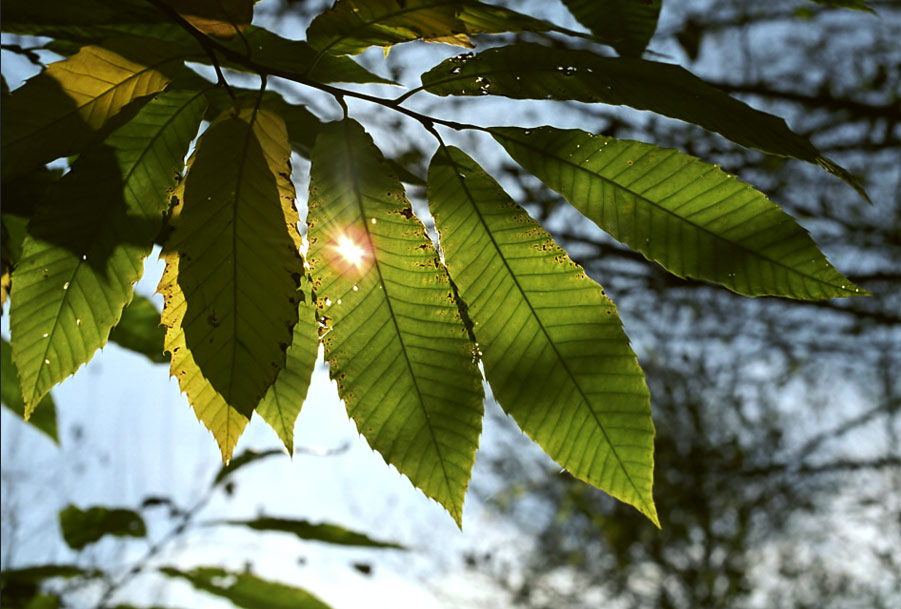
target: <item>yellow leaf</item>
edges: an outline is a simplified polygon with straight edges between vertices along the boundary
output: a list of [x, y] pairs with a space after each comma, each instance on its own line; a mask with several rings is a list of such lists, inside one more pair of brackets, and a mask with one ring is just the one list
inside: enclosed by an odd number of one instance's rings
[[45, 71], [29, 80], [4, 100], [2, 119], [2, 170], [4, 179], [19, 174], [57, 158], [78, 153], [88, 144], [100, 138], [112, 127], [118, 126], [114, 120], [123, 108], [134, 99], [161, 91], [169, 83], [184, 57], [184, 48], [151, 39], [122, 38], [105, 41], [102, 46], [94, 45], [86, 46], [70, 58], [50, 65]]
[[251, 23], [253, 15], [253, 0], [166, 0], [166, 3], [173, 7], [183, 18], [200, 31], [213, 36], [224, 39], [231, 39], [239, 32], [243, 32]]

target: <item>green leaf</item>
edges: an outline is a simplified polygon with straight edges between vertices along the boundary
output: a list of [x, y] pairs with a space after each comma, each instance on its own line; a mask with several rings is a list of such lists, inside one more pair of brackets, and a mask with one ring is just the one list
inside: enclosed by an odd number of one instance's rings
[[294, 327], [292, 342], [286, 353], [286, 364], [257, 407], [257, 412], [263, 420], [269, 424], [281, 440], [290, 455], [294, 454], [294, 426], [308, 391], [318, 354], [318, 322], [310, 288], [305, 276], [301, 290], [297, 291], [300, 298], [297, 323]]
[[199, 567], [186, 572], [169, 567], [159, 570], [166, 575], [185, 579], [198, 589], [226, 599], [238, 607], [249, 609], [328, 609], [330, 607], [310, 593], [303, 589], [259, 578], [249, 573], [230, 572], [217, 567]]
[[[228, 404], [204, 376], [195, 362], [191, 351], [186, 347], [184, 331], [181, 324], [185, 313], [185, 297], [178, 282], [179, 276], [179, 256], [164, 252], [160, 256], [166, 263], [166, 268], [158, 286], [158, 292], [164, 296], [165, 303], [160, 320], [166, 328], [165, 349], [171, 355], [170, 374], [177, 378], [181, 391], [185, 393], [197, 417], [212, 434], [216, 440], [225, 466], [229, 464], [238, 439], [249, 421], [247, 417]], [[176, 196], [182, 201], [183, 188], [176, 189]], [[173, 218], [178, 216], [179, 211], [177, 205], [173, 210]]]
[[[184, 181], [183, 196], [174, 209], [171, 222], [172, 233], [162, 254], [167, 261], [178, 258], [177, 282], [182, 296], [177, 303], [165, 292], [166, 308], [180, 307], [177, 320], [163, 316], [166, 326], [184, 332], [185, 344], [200, 372], [222, 399], [248, 418], [284, 366], [293, 328], [298, 319], [298, 284], [304, 271], [294, 202], [294, 190], [290, 180], [290, 149], [283, 120], [275, 114], [259, 108], [254, 99], [249, 106], [227, 111], [200, 138]], [[172, 373], [180, 379], [182, 371], [173, 357]]]
[[69, 173], [51, 187], [46, 198], [39, 203], [23, 246], [22, 258], [14, 269], [10, 327], [13, 359], [20, 373], [26, 418], [50, 388], [72, 374], [106, 343], [111, 328], [118, 322], [123, 308], [132, 299], [132, 285], [139, 279], [168, 204], [168, 195], [182, 167], [184, 156], [199, 124], [205, 103], [201, 92], [175, 92], [162, 94], [143, 107], [136, 117], [113, 133], [104, 143], [81, 154]]
[[[289, 76], [296, 76], [325, 83], [335, 82], [360, 83], [397, 84], [392, 81], [373, 74], [349, 58], [345, 57], [321, 56], [305, 41], [283, 38], [265, 29], [252, 26], [243, 34], [243, 40], [237, 38], [223, 45], [244, 57], [247, 55], [244, 39], [253, 51], [251, 57], [254, 63], [262, 66], [274, 74], [282, 73]], [[247, 72], [255, 71], [236, 61], [227, 60], [222, 64], [234, 69]], [[205, 63], [209, 59], [199, 59]]]
[[336, 55], [357, 54], [371, 46], [389, 47], [395, 44], [417, 40], [439, 39], [436, 41], [471, 48], [464, 24], [456, 17], [458, 8], [462, 3], [458, 1], [436, 0], [338, 0], [332, 7], [314, 19], [306, 33], [307, 40], [314, 49]]
[[466, 305], [487, 377], [496, 400], [545, 451], [576, 477], [590, 483], [633, 506], [659, 526], [652, 495], [654, 433], [645, 378], [624, 332], [614, 305], [604, 293], [526, 212], [516, 204], [489, 175], [462, 151], [452, 148], [436, 153], [429, 171], [428, 197], [452, 279]]
[[551, 99], [624, 105], [692, 123], [719, 134], [744, 147], [760, 150], [769, 154], [803, 160], [820, 166], [845, 181], [866, 198], [866, 194], [852, 175], [823, 155], [805, 138], [791, 131], [781, 118], [756, 110], [701, 80], [679, 66], [636, 59], [602, 57], [589, 52], [552, 48], [534, 44], [520, 43], [488, 50], [470, 58], [463, 57], [447, 59], [421, 76], [424, 89], [438, 95], [499, 95], [516, 99]]
[[[12, 361], [11, 348], [7, 340], [3, 339], [0, 348], [2, 352], [2, 361], [0, 367], [2, 374], [2, 390], [0, 394], [2, 398], [2, 404], [20, 417], [24, 418], [25, 410], [20, 386], [17, 371]], [[42, 399], [33, 415], [26, 421], [59, 444], [56, 410], [52, 396], [48, 393]]]
[[247, 449], [233, 459], [227, 464], [222, 466], [213, 481], [212, 486], [219, 485], [233, 474], [237, 470], [260, 460], [273, 456], [284, 455], [283, 451], [279, 449], [272, 449], [258, 452], [251, 449]]
[[106, 0], [43, 0], [36, 2], [29, 0], [5, 0], [2, 4], [3, 32], [75, 40], [85, 43], [98, 43], [108, 38], [129, 34], [166, 39], [165, 32], [182, 29], [168, 20], [165, 15], [144, 0], [117, 0], [113, 2]]
[[395, 44], [419, 40], [444, 43], [469, 48], [474, 47], [467, 35], [527, 31], [547, 31], [556, 28], [551, 23], [524, 15], [503, 7], [485, 4], [472, 0], [379, 0], [375, 2], [359, 0], [338, 0], [330, 9], [316, 17], [307, 31], [307, 39], [312, 47], [323, 53], [336, 55], [357, 54], [371, 46], [389, 47]]
[[136, 98], [158, 92], [164, 88], [182, 61], [182, 50], [178, 47], [150, 39], [122, 38], [106, 41], [102, 46], [86, 46], [71, 58], [55, 63], [14, 91], [5, 101], [2, 116], [2, 170], [4, 180], [59, 157], [78, 153], [91, 143], [98, 140], [117, 124], [115, 120], [125, 106]]
[[312, 155], [309, 213], [310, 261], [327, 362], [349, 413], [371, 446], [426, 494], [444, 506], [459, 524], [481, 426], [483, 392], [471, 345], [461, 319], [448, 277], [421, 223], [414, 216], [400, 183], [391, 173], [371, 139], [355, 121], [328, 124], [320, 134]]
[[59, 512], [59, 519], [63, 537], [67, 545], [72, 549], [79, 550], [107, 535], [122, 537], [128, 536], [139, 538], [146, 536], [146, 528], [143, 520], [139, 514], [131, 510], [123, 509], [114, 509], [98, 506], [83, 510], [71, 504]]
[[287, 519], [267, 517], [261, 517], [253, 520], [240, 521], [234, 520], [224, 522], [224, 524], [247, 527], [258, 531], [290, 533], [301, 539], [338, 545], [395, 549], [406, 549], [402, 546], [394, 543], [375, 540], [362, 533], [356, 532], [337, 525], [325, 523], [314, 523], [304, 520]]
[[610, 234], [678, 276], [706, 279], [748, 296], [772, 295], [802, 299], [821, 299], [864, 294], [830, 265], [804, 229], [762, 194], [716, 167], [674, 150], [626, 140], [617, 140], [580, 131], [543, 127], [538, 129], [494, 128], [490, 132], [517, 162], [567, 199], [576, 208]]
[[139, 295], [135, 295], [132, 301], [126, 306], [118, 323], [110, 332], [109, 339], [120, 346], [144, 355], [151, 361], [155, 363], [167, 363], [170, 359], [164, 352], [164, 345], [165, 331], [161, 325], [161, 316], [155, 305], [148, 299]]
[[74, 565], [45, 564], [36, 566], [17, 569], [4, 569], [0, 575], [4, 583], [11, 582], [26, 584], [37, 584], [47, 579], [56, 578], [93, 577], [99, 574], [95, 571], [89, 571]]
[[574, 17], [597, 36], [615, 48], [620, 55], [640, 57], [656, 30], [662, 0], [562, 0]]

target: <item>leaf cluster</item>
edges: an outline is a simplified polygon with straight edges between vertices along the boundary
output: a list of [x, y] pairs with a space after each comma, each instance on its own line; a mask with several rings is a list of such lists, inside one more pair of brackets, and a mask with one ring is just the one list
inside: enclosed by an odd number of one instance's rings
[[[493, 96], [629, 106], [698, 125], [741, 146], [817, 165], [867, 196], [855, 178], [776, 117], [754, 109], [679, 67], [641, 57], [655, 28], [661, 2], [564, 2], [589, 32], [577, 32], [505, 8], [472, 0], [340, 0], [312, 21], [305, 40], [287, 39], [252, 24], [252, 0], [86, 0], [34, 2], [9, 0], [2, 5], [5, 32], [53, 38], [46, 48], [66, 56], [4, 97], [2, 137], [4, 205], [3, 300], [10, 291], [10, 350], [24, 415], [27, 420], [52, 387], [77, 371], [110, 339], [164, 360], [200, 419], [214, 435], [226, 464], [254, 411], [270, 424], [289, 449], [320, 345], [349, 414], [371, 446], [459, 522], [481, 430], [485, 382], [520, 428], [571, 474], [630, 504], [659, 526], [652, 494], [654, 433], [648, 388], [612, 300], [468, 152], [445, 144], [439, 128], [487, 133], [521, 166], [614, 238], [677, 276], [712, 282], [740, 294], [814, 300], [864, 294], [828, 262], [804, 229], [765, 195], [715, 166], [673, 149], [576, 130], [479, 125], [442, 119], [404, 106], [410, 96]], [[386, 159], [365, 128], [348, 110], [347, 97], [377, 105], [419, 123], [437, 145], [425, 180], [429, 207], [441, 240], [435, 245], [411, 205], [402, 181], [421, 181], [400, 162]], [[391, 100], [333, 83], [391, 84], [350, 57], [367, 49], [423, 40], [472, 48], [476, 37], [525, 32], [537, 39], [455, 55], [424, 71], [420, 86]], [[162, 348], [154, 311], [132, 295], [146, 258], [156, 242], [162, 243]], [[267, 86], [276, 79], [327, 93], [344, 109], [344, 119], [325, 123], [310, 108], [290, 102]], [[292, 153], [310, 158], [308, 211], [302, 240], [291, 163]], [[237, 71], [259, 76], [258, 91], [229, 84]], [[63, 156], [71, 163], [61, 178], [44, 166]], [[197, 63], [213, 67], [215, 83], [191, 69]]]

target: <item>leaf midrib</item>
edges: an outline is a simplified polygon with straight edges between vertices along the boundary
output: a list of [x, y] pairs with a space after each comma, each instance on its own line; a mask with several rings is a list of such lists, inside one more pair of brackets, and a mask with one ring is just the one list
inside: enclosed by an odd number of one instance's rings
[[[389, 293], [388, 285], [382, 274], [381, 267], [377, 256], [373, 255], [373, 264], [378, 274], [378, 281], [382, 285], [388, 311], [395, 329], [410, 376], [417, 394], [417, 401], [424, 415], [432, 442], [438, 454], [446, 489], [450, 499], [453, 499], [453, 491], [450, 479], [440, 445], [437, 440], [436, 434], [420, 388], [395, 314]], [[368, 223], [365, 220], [366, 214], [359, 182], [359, 172], [353, 171], [351, 175], [354, 194], [368, 241], [375, 252], [375, 247]], [[350, 125], [346, 121], [344, 125], [345, 133], [344, 141], [347, 151], [348, 157], [354, 160], [354, 165], [357, 165], [353, 149], [349, 144], [350, 135], [348, 131]]]
[[620, 457], [604, 426], [593, 409], [589, 400], [568, 364], [542, 322], [515, 274], [510, 267], [503, 253], [465, 181], [462, 177], [456, 162], [442, 144], [446, 157], [450, 160], [455, 174], [490, 239], [493, 246], [507, 271], [527, 305], [529, 310], [561, 364], [582, 398], [582, 402], [591, 414], [602, 434], [613, 455], [639, 499], [649, 514], [654, 512], [644, 499], [641, 491], [634, 482], [624, 462]]
[[[853, 291], [838, 285], [826, 282], [789, 266], [780, 261], [774, 259], [750, 249], [739, 243], [731, 241], [660, 205], [642, 194], [588, 169], [583, 166], [558, 156], [548, 151], [541, 149], [495, 131], [491, 130], [492, 135], [497, 135], [523, 146], [534, 152], [538, 152], [555, 160], [575, 168], [589, 175], [600, 179], [616, 188], [629, 193], [657, 209], [664, 212], [672, 217], [693, 227], [700, 232], [705, 233], [723, 242], [790, 272], [808, 279], [820, 285], [841, 290], [849, 294], [854, 294]], [[611, 141], [623, 141], [611, 138], [607, 138]], [[799, 296], [795, 298], [805, 299]]]

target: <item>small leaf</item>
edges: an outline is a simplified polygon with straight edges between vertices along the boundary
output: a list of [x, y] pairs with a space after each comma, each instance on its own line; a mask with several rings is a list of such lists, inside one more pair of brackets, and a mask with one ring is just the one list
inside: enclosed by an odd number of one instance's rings
[[139, 514], [131, 510], [123, 509], [114, 509], [98, 506], [83, 510], [71, 504], [59, 512], [59, 519], [64, 540], [71, 549], [79, 550], [107, 535], [122, 537], [128, 536], [140, 538], [146, 536], [146, 528], [143, 520]]
[[233, 474], [236, 470], [260, 460], [273, 456], [284, 455], [283, 451], [278, 449], [272, 450], [273, 449], [258, 452], [249, 448], [233, 459], [227, 464], [222, 466], [213, 481], [213, 486], [219, 485]]
[[217, 567], [199, 567], [186, 572], [169, 567], [159, 570], [166, 575], [185, 579], [198, 589], [226, 599], [238, 607], [250, 609], [330, 609], [327, 605], [306, 590], [259, 578], [249, 573], [230, 572]]
[[[298, 316], [298, 283], [304, 271], [294, 202], [294, 190], [290, 180], [290, 149], [283, 121], [275, 114], [258, 108], [254, 99], [251, 106], [227, 111], [201, 137], [184, 180], [183, 195], [173, 210], [171, 221], [172, 233], [162, 253], [170, 267], [177, 260], [177, 276], [167, 268], [166, 275], [176, 278], [180, 297], [178, 301], [164, 291], [167, 309], [178, 309], [179, 314], [162, 316], [171, 333], [181, 333], [198, 371], [224, 401], [248, 418], [285, 364], [286, 354]], [[185, 371], [172, 359], [172, 373], [181, 381]]]
[[[0, 368], [2, 372], [2, 391], [0, 395], [2, 399], [2, 404], [21, 418], [24, 418], [25, 410], [17, 371], [12, 361], [11, 348], [7, 340], [3, 339], [0, 348], [2, 355], [2, 364]], [[51, 438], [55, 443], [59, 444], [56, 408], [52, 397], [49, 393], [43, 397], [34, 413], [28, 418], [27, 422]]]
[[165, 331], [161, 325], [161, 316], [155, 305], [148, 299], [139, 295], [135, 295], [130, 303], [126, 306], [118, 323], [110, 333], [109, 340], [115, 342], [120, 346], [146, 356], [149, 360], [155, 363], [166, 363], [170, 359], [164, 352]]
[[2, 116], [2, 169], [4, 179], [27, 171], [56, 158], [77, 153], [107, 133], [126, 104], [139, 97], [155, 93], [164, 88], [182, 61], [182, 48], [149, 39], [121, 38], [106, 41], [102, 46], [86, 46], [71, 58], [55, 63], [14, 91], [5, 101]]
[[563, 0], [563, 2], [578, 21], [593, 32], [597, 36], [615, 48], [620, 55], [640, 57], [656, 29], [662, 0]]
[[652, 495], [654, 430], [644, 375], [624, 333], [616, 309], [601, 287], [587, 276], [528, 214], [508, 197], [498, 184], [462, 151], [452, 148], [435, 154], [429, 172], [428, 197], [451, 275], [466, 306], [485, 370], [495, 398], [533, 440], [576, 477], [598, 487], [634, 507], [659, 526]]
[[610, 234], [682, 278], [688, 276], [713, 281], [739, 293], [751, 296], [772, 295], [802, 299], [821, 299], [865, 294], [829, 264], [805, 230], [761, 193], [717, 168], [680, 152], [637, 142], [592, 135], [582, 131], [543, 127], [538, 129], [492, 128], [493, 135], [517, 162], [567, 199], [576, 208]]
[[290, 533], [304, 540], [317, 541], [336, 545], [396, 549], [406, 549], [402, 546], [394, 543], [375, 540], [362, 533], [356, 532], [337, 525], [325, 523], [314, 523], [304, 520], [286, 519], [267, 517], [261, 517], [256, 519], [243, 521], [232, 520], [223, 522], [224, 524], [247, 527], [259, 531]]
[[106, 342], [111, 328], [118, 322], [123, 308], [132, 298], [132, 285], [139, 279], [168, 204], [167, 190], [173, 187], [202, 116], [204, 103], [202, 92], [174, 92], [162, 94], [143, 107], [136, 117], [113, 133], [107, 140], [80, 155], [67, 175], [52, 186], [30, 222], [22, 254], [13, 273], [10, 328], [13, 359], [20, 373], [26, 418], [47, 391], [86, 363]]
[[184, 19], [201, 32], [223, 39], [232, 39], [236, 34], [245, 31], [252, 21], [254, 0], [164, 0], [165, 3], [173, 7]]
[[393, 176], [369, 136], [353, 120], [329, 124], [320, 134], [312, 155], [309, 213], [310, 263], [326, 360], [351, 417], [372, 447], [429, 496], [441, 503], [459, 524], [481, 426], [483, 394], [479, 374], [447, 275], [421, 223], [415, 218], [399, 181]]
[[783, 119], [754, 109], [701, 80], [679, 66], [636, 59], [603, 57], [589, 52], [545, 47], [537, 44], [520, 43], [488, 50], [470, 58], [450, 58], [421, 76], [424, 88], [437, 95], [499, 95], [516, 99], [555, 99], [628, 106], [692, 123], [719, 134], [744, 147], [760, 150], [769, 154], [803, 160], [819, 166], [845, 181], [866, 198], [866, 194], [853, 176], [820, 153], [806, 138], [791, 131]]

